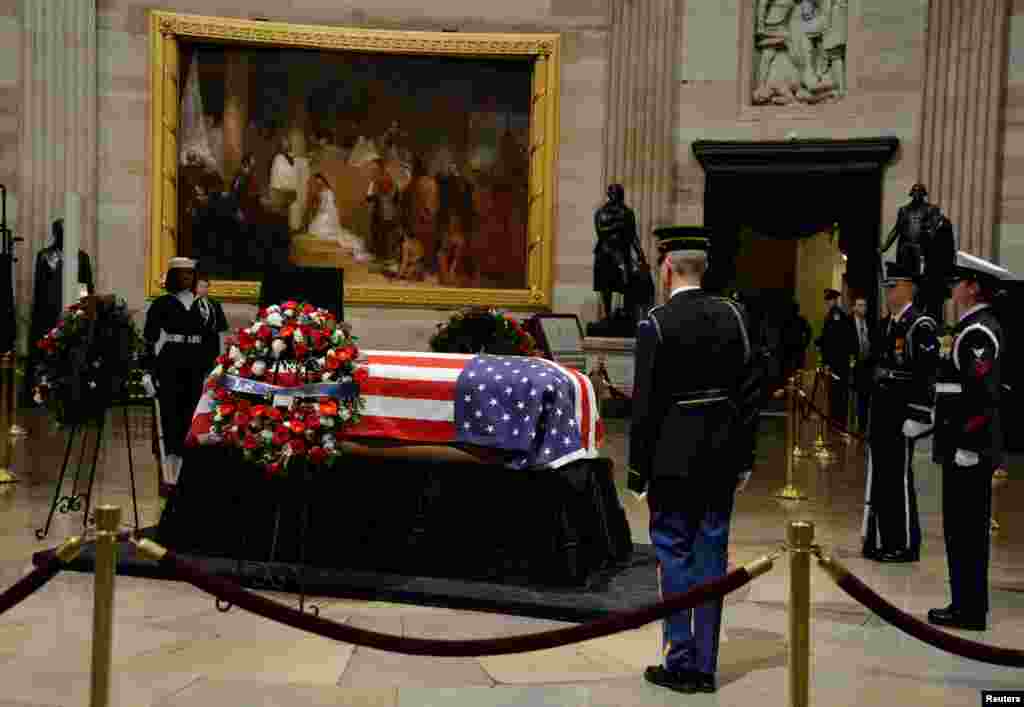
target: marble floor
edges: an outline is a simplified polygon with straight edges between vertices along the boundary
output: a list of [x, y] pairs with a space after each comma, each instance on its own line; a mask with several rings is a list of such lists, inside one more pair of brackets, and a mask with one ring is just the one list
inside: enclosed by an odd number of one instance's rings
[[[787, 705], [787, 628], [788, 564], [783, 558], [772, 571], [729, 598], [724, 616], [718, 694], [685, 697], [644, 684], [641, 671], [660, 653], [657, 624], [603, 639], [536, 653], [471, 659], [409, 657], [334, 643], [235, 610], [218, 614], [210, 598], [187, 585], [123, 577], [116, 579], [113, 705], [126, 706], [290, 707], [294, 705], [459, 706], [765, 705]], [[817, 542], [837, 553], [852, 570], [896, 605], [917, 615], [947, 602], [946, 570], [941, 531], [939, 474], [922, 448], [916, 465], [925, 539], [921, 563], [883, 567], [857, 556], [864, 477], [862, 451], [856, 443], [840, 447], [835, 462], [799, 461], [793, 478], [809, 495], [805, 502], [782, 502], [773, 495], [785, 482], [781, 417], [764, 419], [757, 472], [737, 503], [732, 534], [732, 560], [740, 564], [772, 550], [784, 539], [787, 521], [813, 520]], [[839, 591], [821, 571], [812, 567], [812, 705], [979, 705], [981, 689], [1024, 689], [1024, 671], [992, 667], [944, 654], [896, 631]], [[0, 707], [75, 707], [88, 704], [92, 575], [66, 572], [0, 619]], [[44, 521], [63, 452], [63, 434], [40, 417], [22, 418], [31, 433], [13, 448], [13, 468], [21, 483], [0, 487], [0, 587], [7, 587], [30, 568], [30, 555], [79, 530], [82, 515], [58, 515], [47, 541], [37, 541], [34, 532]], [[327, 599], [319, 602], [325, 616], [378, 631], [422, 637], [481, 638], [537, 631], [558, 623], [519, 617], [390, 604]], [[993, 540], [991, 628], [967, 637], [1024, 649], [1024, 486], [1014, 480], [996, 492], [1001, 532]], [[124, 430], [119, 417], [106, 433], [94, 492], [98, 501], [131, 510]], [[143, 524], [157, 521], [156, 473], [144, 420], [131, 425]], [[624, 478], [625, 424], [612, 419], [606, 453], [615, 459], [620, 489]], [[624, 490], [621, 494], [637, 542], [648, 542], [646, 508]], [[1012, 462], [1010, 475], [1021, 479], [1021, 461]]]

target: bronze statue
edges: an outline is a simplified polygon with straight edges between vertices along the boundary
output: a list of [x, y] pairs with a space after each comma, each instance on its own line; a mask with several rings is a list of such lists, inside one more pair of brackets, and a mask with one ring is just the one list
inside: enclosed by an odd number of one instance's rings
[[941, 208], [927, 201], [927, 190], [924, 184], [916, 183], [910, 191], [911, 202], [899, 208], [897, 220], [885, 244], [880, 250], [880, 254], [886, 253], [897, 240], [896, 263], [919, 279], [918, 304], [941, 323], [947, 286], [946, 282], [955, 262], [956, 246], [952, 223], [943, 214]]
[[[635, 216], [632, 210], [624, 203], [624, 190], [621, 184], [612, 184], [607, 187], [608, 201], [596, 211], [594, 219], [597, 241], [594, 251], [594, 291], [601, 293], [603, 308], [603, 319], [596, 326], [588, 327], [593, 330], [604, 329], [606, 335], [632, 336], [638, 316], [643, 314], [642, 310], [653, 302], [653, 296], [647, 297], [644, 277], [646, 268], [646, 280], [650, 281], [650, 271], [639, 242]], [[618, 312], [613, 312], [612, 301], [615, 292], [625, 294], [625, 307]]]

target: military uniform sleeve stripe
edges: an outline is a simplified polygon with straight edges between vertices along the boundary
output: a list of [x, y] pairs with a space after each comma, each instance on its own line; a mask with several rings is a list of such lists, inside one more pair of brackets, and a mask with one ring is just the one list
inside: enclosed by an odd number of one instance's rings
[[993, 358], [999, 358], [1000, 347], [998, 339], [990, 328], [979, 322], [970, 325], [965, 328], [956, 339], [952, 356], [955, 367], [960, 370], [959, 355], [959, 349], [961, 343], [968, 333], [974, 330], [978, 330], [982, 331], [989, 336], [994, 346], [994, 354]]

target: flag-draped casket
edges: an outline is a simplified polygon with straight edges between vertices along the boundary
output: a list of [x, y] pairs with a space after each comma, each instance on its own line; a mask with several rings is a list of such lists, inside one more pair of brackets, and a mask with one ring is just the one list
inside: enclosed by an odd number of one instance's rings
[[[449, 354], [387, 351], [363, 351], [369, 375], [359, 391], [365, 402], [361, 420], [346, 429], [346, 436], [354, 438], [383, 439], [405, 443], [462, 445], [488, 449], [501, 453], [506, 465], [515, 469], [556, 468], [579, 459], [597, 458], [603, 439], [603, 427], [594, 390], [588, 376], [545, 359], [508, 356]], [[210, 434], [213, 402], [208, 393], [198, 402], [188, 438], [191, 444], [215, 444], [218, 440]]]

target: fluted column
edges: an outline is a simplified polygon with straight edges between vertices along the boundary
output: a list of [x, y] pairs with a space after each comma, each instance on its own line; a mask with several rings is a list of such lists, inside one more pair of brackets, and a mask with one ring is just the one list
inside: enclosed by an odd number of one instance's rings
[[96, 0], [20, 0], [18, 6], [22, 35], [22, 110], [19, 182], [19, 234], [26, 239], [16, 274], [19, 309], [25, 312], [31, 304], [34, 255], [49, 242], [51, 221], [63, 217], [65, 192], [74, 191], [81, 195], [81, 247], [97, 265], [97, 55]]
[[671, 217], [672, 176], [675, 159], [676, 76], [681, 34], [681, 16], [678, 0], [611, 0], [611, 33], [603, 184], [620, 183], [625, 187], [627, 203], [635, 210], [641, 242], [647, 247], [651, 241], [651, 229], [666, 224]]
[[1010, 0], [931, 0], [929, 4], [925, 82], [923, 98], [919, 176], [929, 190], [929, 201], [940, 206], [956, 227], [960, 249], [989, 259], [993, 253], [1000, 186], [1000, 126], [1007, 59], [1007, 43]]

